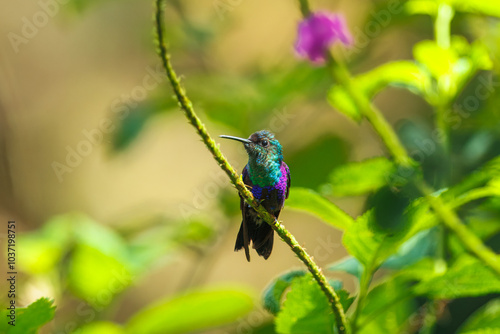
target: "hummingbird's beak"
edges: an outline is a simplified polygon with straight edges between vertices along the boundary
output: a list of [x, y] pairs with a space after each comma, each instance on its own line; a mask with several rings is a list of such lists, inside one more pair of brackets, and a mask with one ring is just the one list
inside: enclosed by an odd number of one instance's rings
[[225, 135], [221, 135], [218, 137], [223, 138], [239, 141], [245, 144], [249, 144], [253, 142], [251, 140], [237, 137]]

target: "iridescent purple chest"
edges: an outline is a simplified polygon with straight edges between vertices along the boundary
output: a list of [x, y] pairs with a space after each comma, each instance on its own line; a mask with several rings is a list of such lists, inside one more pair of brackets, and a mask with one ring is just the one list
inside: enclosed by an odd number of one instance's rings
[[289, 170], [287, 165], [283, 162], [280, 168], [281, 172], [281, 175], [278, 182], [274, 185], [270, 186], [262, 187], [255, 185], [252, 186], [251, 191], [254, 197], [260, 200], [265, 200], [265, 206], [272, 211], [279, 210], [282, 208], [284, 201], [286, 197], [288, 182], [288, 176]]

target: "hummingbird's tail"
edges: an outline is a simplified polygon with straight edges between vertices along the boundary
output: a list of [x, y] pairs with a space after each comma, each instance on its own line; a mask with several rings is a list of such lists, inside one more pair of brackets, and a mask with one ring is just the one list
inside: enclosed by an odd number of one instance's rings
[[274, 232], [271, 226], [265, 222], [263, 222], [259, 225], [256, 225], [255, 233], [252, 237], [253, 243], [253, 247], [259, 255], [263, 257], [267, 260], [271, 254], [273, 247]]
[[244, 218], [241, 224], [237, 237], [234, 250], [237, 251], [241, 250], [243, 248], [245, 249], [245, 253], [247, 261], [250, 262], [249, 244], [250, 240], [249, 236], [249, 232], [246, 225], [247, 225]]
[[268, 259], [272, 251], [273, 246], [274, 232], [270, 225], [264, 222], [262, 222], [259, 224], [252, 222], [248, 222], [244, 220], [240, 226], [235, 245], [235, 251], [239, 251], [244, 247], [246, 256], [248, 262], [250, 262], [249, 245], [251, 239], [253, 243], [253, 247], [257, 252], [258, 254], [266, 259]]

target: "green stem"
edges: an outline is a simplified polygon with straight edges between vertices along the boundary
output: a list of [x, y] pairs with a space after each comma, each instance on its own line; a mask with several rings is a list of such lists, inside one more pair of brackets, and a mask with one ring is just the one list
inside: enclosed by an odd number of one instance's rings
[[422, 182], [416, 185], [425, 197], [432, 208], [440, 218], [442, 222], [449, 230], [453, 232], [469, 252], [476, 256], [480, 260], [488, 266], [500, 276], [500, 258], [490, 249], [483, 244], [481, 240], [464, 225], [451, 207], [445, 204], [439, 196], [433, 196], [430, 188]]
[[430, 334], [434, 333], [434, 329], [436, 325], [438, 318], [438, 309], [441, 302], [442, 301], [436, 300], [432, 300], [427, 303], [423, 320], [423, 324], [422, 327], [419, 332], [421, 334]]
[[[360, 327], [358, 325], [360, 313], [367, 295], [372, 278], [375, 268], [374, 266], [375, 264], [373, 260], [364, 270], [360, 280], [360, 286], [359, 290], [358, 299], [355, 311], [351, 320], [351, 325], [352, 333], [356, 333]], [[373, 259], [374, 261], [376, 258], [376, 254], [374, 254]]]
[[437, 15], [436, 16], [434, 28], [435, 34], [435, 38], [438, 45], [439, 46], [446, 49], [450, 47], [450, 25], [454, 15], [454, 11], [452, 7], [447, 3], [441, 2], [438, 7]]
[[311, 12], [308, 0], [299, 0], [300, 8], [302, 15], [305, 17], [309, 16]]
[[449, 135], [449, 126], [448, 128], [449, 121], [447, 117], [449, 109], [449, 104], [444, 104], [442, 105], [438, 105], [435, 110], [436, 116], [435, 123], [436, 121], [436, 126], [439, 131], [439, 136], [442, 147], [444, 149], [445, 155], [449, 153], [450, 144]]
[[221, 168], [229, 177], [231, 182], [236, 188], [245, 201], [255, 209], [261, 218], [273, 228], [283, 241], [287, 243], [292, 250], [306, 266], [323, 291], [330, 303], [336, 319], [336, 325], [339, 333], [347, 333], [348, 329], [345, 314], [338, 295], [327, 281], [326, 277], [322, 274], [321, 270], [296, 240], [293, 235], [288, 232], [283, 225], [279, 222], [256, 201], [252, 194], [246, 187], [241, 178], [230, 164], [208, 132], [205, 126], [198, 117], [195, 112], [192, 104], [181, 85], [177, 76], [172, 66], [165, 42], [164, 31], [164, 21], [163, 14], [164, 0], [155, 0], [155, 25], [159, 51], [159, 55], [178, 102], [186, 117], [193, 126]]
[[[450, 48], [450, 25], [454, 15], [454, 9], [448, 4], [443, 2], [438, 5], [438, 9], [434, 25], [435, 38], [438, 46], [444, 49]], [[450, 106], [447, 95], [440, 98], [440, 101], [436, 107], [436, 126], [440, 131], [441, 143], [444, 150], [447, 154], [449, 151], [449, 129], [447, 116]]]
[[404, 147], [390, 125], [379, 110], [370, 101], [353, 83], [350, 73], [344, 65], [330, 56], [328, 63], [335, 81], [341, 84], [346, 90], [353, 100], [353, 101], [360, 112], [366, 117], [380, 137], [398, 165], [405, 167], [411, 167], [413, 164]]

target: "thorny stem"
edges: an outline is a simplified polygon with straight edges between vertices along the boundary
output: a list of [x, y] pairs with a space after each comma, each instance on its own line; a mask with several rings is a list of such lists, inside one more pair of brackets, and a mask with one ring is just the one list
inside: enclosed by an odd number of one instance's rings
[[280, 237], [283, 241], [287, 243], [292, 250], [306, 266], [320, 286], [330, 303], [336, 319], [336, 325], [339, 333], [343, 334], [348, 332], [346, 317], [338, 295], [327, 281], [321, 270], [296, 240], [294, 236], [287, 231], [284, 226], [265, 210], [254, 198], [252, 194], [246, 187], [241, 178], [230, 164], [208, 132], [205, 126], [198, 117], [195, 112], [192, 103], [188, 98], [185, 91], [181, 86], [178, 78], [172, 66], [165, 42], [164, 31], [164, 20], [163, 16], [164, 0], [155, 0], [155, 26], [157, 35], [158, 51], [163, 65], [180, 107], [184, 112], [186, 117], [196, 130], [198, 134], [219, 165], [226, 173], [244, 200], [256, 210], [261, 218], [267, 222]]

